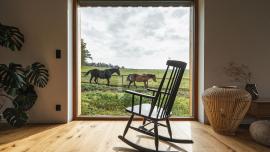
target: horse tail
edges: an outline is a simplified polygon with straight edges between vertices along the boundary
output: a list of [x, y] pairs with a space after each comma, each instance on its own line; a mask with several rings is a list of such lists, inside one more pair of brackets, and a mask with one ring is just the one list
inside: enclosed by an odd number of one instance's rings
[[84, 76], [90, 75], [89, 74], [90, 72], [91, 74], [92, 70], [88, 70], [90, 71], [86, 72]]
[[127, 81], [131, 81], [131, 77], [130, 79], [131, 75], [130, 73], [127, 77]]
[[127, 78], [127, 81], [135, 81], [138, 74], [129, 74]]
[[127, 81], [134, 81], [136, 76], [136, 74], [129, 74], [127, 78]]

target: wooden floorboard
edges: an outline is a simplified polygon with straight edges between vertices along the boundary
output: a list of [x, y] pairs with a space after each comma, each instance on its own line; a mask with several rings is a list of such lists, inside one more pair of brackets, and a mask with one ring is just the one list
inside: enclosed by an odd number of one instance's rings
[[[0, 152], [137, 152], [117, 138], [122, 133], [126, 124], [126, 121], [73, 121], [73, 122], [66, 124], [29, 125], [21, 128], [15, 128], [6, 127], [6, 125], [0, 125]], [[243, 129], [238, 131], [236, 136], [223, 136], [215, 133], [209, 126], [201, 124], [197, 122], [187, 121], [183, 122], [172, 122], [173, 137], [180, 138], [192, 139], [195, 144], [174, 144], [166, 142], [160, 142], [160, 149], [169, 151], [174, 150], [188, 152], [270, 152], [270, 148], [255, 143], [250, 137], [247, 130]], [[135, 132], [130, 129], [126, 137], [132, 141], [149, 148], [154, 148], [154, 143], [153, 138]], [[161, 127], [160, 132], [163, 135], [167, 135], [167, 130]], [[137, 121], [133, 123], [134, 126], [138, 125], [142, 122]]]

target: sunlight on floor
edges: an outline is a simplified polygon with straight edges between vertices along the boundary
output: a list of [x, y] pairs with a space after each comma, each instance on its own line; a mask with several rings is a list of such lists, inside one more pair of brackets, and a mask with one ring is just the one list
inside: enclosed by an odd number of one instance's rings
[[[83, 152], [135, 152], [135, 150], [120, 140], [118, 139], [118, 135], [122, 135], [124, 129], [127, 121], [74, 121], [68, 124], [48, 125], [30, 125], [20, 128], [8, 128], [0, 130], [0, 152], [20, 152], [24, 151], [31, 152], [43, 151], [50, 152], [71, 152], [69, 151]], [[160, 150], [175, 150], [185, 152], [210, 152], [214, 151], [225, 152], [229, 151], [246, 152], [258, 151], [261, 152], [268, 152], [270, 149], [255, 143], [250, 138], [247, 130], [239, 130], [237, 136], [223, 136], [215, 133], [209, 126], [201, 124], [197, 122], [184, 121], [184, 122], [175, 122], [171, 122], [173, 136], [174, 138], [187, 139], [191, 139], [195, 142], [192, 144], [176, 144], [160, 141]], [[154, 149], [154, 142], [153, 138], [130, 130], [127, 134], [128, 139], [145, 147]], [[164, 136], [169, 136], [165, 127], [159, 127], [160, 134]], [[143, 124], [139, 121], [135, 121], [133, 124], [134, 126]]]

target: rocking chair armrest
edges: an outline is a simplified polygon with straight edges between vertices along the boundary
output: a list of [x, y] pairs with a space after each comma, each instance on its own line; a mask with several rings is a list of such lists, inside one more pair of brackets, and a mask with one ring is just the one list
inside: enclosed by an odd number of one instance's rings
[[145, 94], [134, 91], [130, 90], [125, 90], [125, 92], [131, 94], [136, 95], [147, 98], [153, 99], [156, 97], [154, 96]]
[[[159, 91], [156, 89], [147, 88], [148, 91], [153, 91], [155, 93]], [[160, 92], [164, 94], [170, 94], [168, 92], [162, 91]]]

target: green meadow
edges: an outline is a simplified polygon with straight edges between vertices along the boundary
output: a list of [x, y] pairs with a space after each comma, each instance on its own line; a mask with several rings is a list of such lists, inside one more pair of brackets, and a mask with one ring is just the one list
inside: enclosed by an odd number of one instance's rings
[[[110, 81], [110, 86], [107, 86], [107, 80], [103, 79], [99, 79], [99, 84], [94, 84], [94, 81], [92, 79], [92, 84], [89, 83], [90, 75], [85, 76], [85, 74], [88, 70], [96, 68], [101, 70], [106, 68], [95, 67], [83, 66], [81, 69], [81, 109], [82, 115], [98, 116], [102, 115], [119, 116], [124, 116], [128, 114], [124, 111], [126, 107], [131, 106], [131, 96], [123, 91], [128, 90], [133, 90], [148, 94], [152, 94], [144, 88], [144, 84], [140, 82], [136, 82], [137, 88], [132, 83], [130, 88], [127, 88], [128, 84], [127, 75], [135, 73], [138, 74], [155, 74], [157, 79], [156, 83], [150, 79], [148, 83], [148, 88], [158, 88], [160, 82], [165, 70], [155, 69], [120, 69], [121, 76], [114, 74]], [[189, 88], [189, 71], [186, 69], [173, 109], [173, 115], [176, 116], [182, 117], [191, 115], [190, 107]], [[144, 99], [143, 103], [149, 103], [150, 101]], [[137, 102], [139, 100], [135, 98]]]

